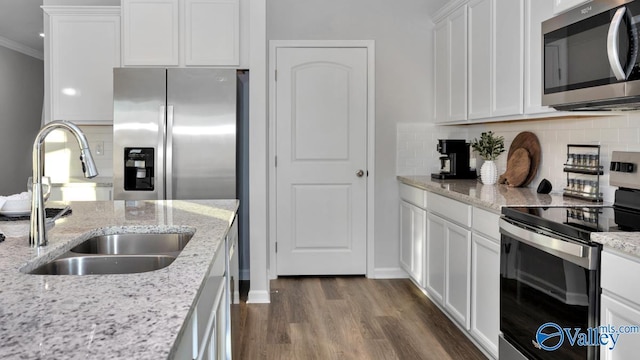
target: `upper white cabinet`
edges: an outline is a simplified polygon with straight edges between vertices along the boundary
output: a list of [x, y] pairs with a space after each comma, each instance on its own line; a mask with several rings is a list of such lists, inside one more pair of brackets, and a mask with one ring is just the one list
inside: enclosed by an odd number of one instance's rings
[[441, 122], [457, 121], [466, 118], [467, 114], [467, 6], [462, 6], [456, 10], [445, 19], [436, 25], [434, 32], [435, 56], [435, 115], [436, 121]]
[[240, 66], [240, 0], [122, 0], [123, 40], [123, 65], [128, 66]]
[[112, 123], [113, 101], [113, 67], [120, 67], [120, 7], [85, 6], [47, 6], [43, 7], [45, 17], [45, 121], [60, 120], [69, 120], [81, 124], [108, 124]]
[[555, 14], [557, 14], [586, 3], [590, 2], [592, 0], [553, 0], [553, 10]]
[[[523, 118], [527, 115], [553, 111], [541, 105], [541, 22], [551, 16], [552, 0], [469, 0], [461, 5], [447, 16], [440, 15], [434, 29], [435, 62], [435, 122], [439, 123], [472, 121], [476, 122], [499, 118], [510, 119]], [[454, 38], [455, 31], [467, 31], [466, 39]], [[461, 12], [466, 14], [467, 21], [463, 24], [459, 21]], [[448, 104], [449, 112], [445, 111]]]
[[524, 66], [525, 70], [524, 89], [524, 113], [531, 114], [551, 112], [556, 110], [546, 106], [542, 106], [542, 40], [541, 23], [553, 16], [553, 7], [552, 0], [525, 0], [525, 11]]
[[509, 115], [522, 114], [523, 110], [523, 13], [524, 8], [523, 0], [475, 0], [468, 3], [469, 11], [469, 112], [468, 116], [469, 120]]

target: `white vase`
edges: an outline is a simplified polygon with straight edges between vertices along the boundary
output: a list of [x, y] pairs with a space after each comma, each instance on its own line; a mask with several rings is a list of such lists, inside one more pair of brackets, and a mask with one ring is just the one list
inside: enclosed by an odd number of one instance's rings
[[493, 160], [486, 160], [481, 167], [480, 171], [481, 179], [483, 184], [491, 185], [496, 183], [498, 175], [497, 172], [497, 166]]

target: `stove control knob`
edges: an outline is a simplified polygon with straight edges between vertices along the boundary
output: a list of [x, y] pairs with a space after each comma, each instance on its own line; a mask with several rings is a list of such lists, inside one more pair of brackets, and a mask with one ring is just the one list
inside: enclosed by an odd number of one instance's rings
[[620, 171], [623, 172], [630, 173], [634, 172], [635, 168], [635, 164], [631, 163], [621, 163], [620, 167], [621, 167]]
[[620, 171], [620, 162], [611, 162], [610, 167], [610, 171]]

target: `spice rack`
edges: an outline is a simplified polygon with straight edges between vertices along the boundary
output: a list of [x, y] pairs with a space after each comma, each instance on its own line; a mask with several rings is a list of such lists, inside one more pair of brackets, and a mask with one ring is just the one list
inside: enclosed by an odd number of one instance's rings
[[603, 198], [603, 194], [600, 191], [600, 176], [603, 175], [603, 166], [600, 165], [600, 145], [587, 145], [569, 144], [567, 147], [567, 160], [564, 166], [564, 171], [567, 175], [567, 183], [563, 195], [565, 196], [600, 202]]

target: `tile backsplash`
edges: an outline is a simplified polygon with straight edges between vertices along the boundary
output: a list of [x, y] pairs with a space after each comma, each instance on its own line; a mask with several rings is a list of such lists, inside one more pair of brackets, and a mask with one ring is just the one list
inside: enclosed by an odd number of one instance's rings
[[[623, 112], [607, 116], [571, 117], [481, 124], [473, 125], [441, 126], [425, 123], [403, 123], [397, 125], [397, 175], [426, 175], [439, 171], [439, 154], [436, 150], [437, 139], [461, 138], [469, 141], [480, 136], [483, 131], [491, 131], [505, 137], [505, 148], [508, 150], [515, 136], [523, 131], [530, 131], [537, 135], [541, 146], [541, 160], [536, 178], [528, 186], [536, 188], [544, 177], [552, 183], [554, 192], [562, 192], [567, 180], [563, 167], [567, 157], [567, 144], [595, 144], [601, 146], [601, 162], [605, 169], [605, 174], [599, 178], [605, 201], [613, 201], [615, 187], [609, 186], [609, 166], [611, 151], [640, 151], [640, 112]], [[506, 169], [506, 152], [497, 159], [498, 173], [502, 174]], [[478, 170], [482, 160], [477, 159]]]
[[[79, 160], [80, 152], [78, 145], [73, 135], [64, 130], [55, 130], [47, 136], [45, 143], [45, 175], [50, 176], [53, 183], [65, 183], [72, 179], [83, 178], [81, 164]], [[109, 178], [113, 176], [113, 130], [112, 126], [102, 126], [92, 125], [90, 126], [80, 126], [88, 140], [91, 151], [98, 169], [100, 178]]]

